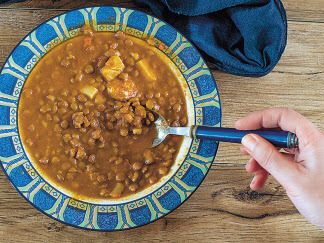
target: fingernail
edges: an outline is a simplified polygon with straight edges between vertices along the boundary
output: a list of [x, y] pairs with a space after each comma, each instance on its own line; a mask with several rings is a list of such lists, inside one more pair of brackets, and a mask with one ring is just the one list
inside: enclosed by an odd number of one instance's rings
[[252, 157], [248, 162], [245, 167], [248, 167], [250, 164], [252, 160]]
[[255, 184], [256, 180], [256, 176], [254, 176], [254, 177], [250, 184], [251, 185]]
[[243, 137], [241, 142], [244, 147], [248, 150], [252, 152], [254, 149], [257, 143], [257, 141], [252, 135], [248, 134]]

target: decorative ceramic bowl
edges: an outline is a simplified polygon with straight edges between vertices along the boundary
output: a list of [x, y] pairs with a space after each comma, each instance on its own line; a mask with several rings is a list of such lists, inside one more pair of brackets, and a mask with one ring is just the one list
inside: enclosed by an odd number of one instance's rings
[[180, 150], [179, 161], [173, 167], [169, 175], [156, 186], [125, 200], [114, 201], [96, 202], [89, 200], [78, 200], [59, 188], [52, 182], [40, 175], [25, 151], [20, 139], [17, 116], [20, 94], [28, 75], [40, 59], [55, 46], [68, 39], [80, 35], [80, 27], [85, 24], [89, 24], [98, 32], [103, 31], [114, 32], [121, 30], [132, 36], [142, 39], [153, 38], [159, 48], [174, 64], [182, 76], [185, 83], [182, 86], [187, 97], [188, 114], [192, 124], [201, 125], [220, 126], [221, 108], [217, 87], [214, 79], [204, 60], [192, 44], [175, 29], [166, 23], [152, 16], [139, 11], [124, 8], [103, 6], [79, 9], [67, 12], [53, 18], [39, 26], [28, 34], [15, 48], [5, 62], [0, 73], [0, 164], [8, 179], [23, 198], [40, 211], [54, 219], [72, 226], [87, 229], [103, 231], [114, 231], [137, 227], [150, 223], [164, 216], [179, 206], [194, 192], [204, 179], [216, 155], [218, 143], [214, 141], [188, 140]]

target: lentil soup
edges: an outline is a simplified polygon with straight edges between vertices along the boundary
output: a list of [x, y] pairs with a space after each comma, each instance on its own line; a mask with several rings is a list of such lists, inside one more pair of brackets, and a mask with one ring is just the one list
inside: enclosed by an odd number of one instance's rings
[[162, 144], [154, 148], [149, 148], [157, 134], [152, 123], [154, 116], [147, 109], [156, 111], [163, 115], [170, 126], [186, 126], [188, 122], [186, 100], [177, 76], [172, 68], [155, 51], [150, 40], [145, 41], [129, 36], [122, 32], [113, 33], [103, 32], [95, 32], [83, 26], [83, 34], [66, 41], [54, 48], [40, 60], [28, 77], [21, 94], [18, 113], [19, 129], [23, 145], [37, 169], [43, 176], [71, 193], [77, 198], [108, 199], [122, 198], [139, 192], [155, 184], [169, 173], [181, 146], [182, 138], [177, 136], [168, 136]]

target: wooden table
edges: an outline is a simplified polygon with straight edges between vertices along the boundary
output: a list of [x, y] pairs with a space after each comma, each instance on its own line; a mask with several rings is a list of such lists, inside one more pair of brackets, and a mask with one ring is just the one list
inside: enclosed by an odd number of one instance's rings
[[[4, 173], [0, 170], [0, 241], [49, 241], [97, 242], [113, 240], [118, 241], [194, 241], [212, 241], [217, 240], [228, 241], [273, 240], [277, 241], [288, 240], [324, 240], [324, 232], [306, 221], [298, 212], [285, 194], [284, 189], [271, 177], [264, 189], [254, 192], [249, 189], [249, 184], [253, 176], [246, 173], [244, 166], [249, 158], [240, 154], [238, 145], [221, 143], [216, 159], [206, 179], [189, 200], [169, 215], [151, 224], [136, 229], [119, 232], [91, 232], [70, 227], [48, 218], [28, 204], [14, 189], [7, 180]], [[232, 126], [235, 120], [255, 110], [278, 106], [290, 107], [303, 114], [323, 130], [324, 111], [324, 48], [323, 44], [324, 34], [324, 11], [323, 0], [283, 0], [288, 16], [288, 45], [279, 63], [271, 73], [261, 78], [245, 78], [231, 75], [212, 69], [213, 73], [218, 85], [222, 103], [224, 126]], [[5, 4], [0, 6], [0, 64], [1, 66], [12, 49], [28, 32], [47, 19], [70, 9], [92, 5], [114, 5], [150, 11], [137, 6], [130, 0], [90, 1], [82, 0], [74, 1], [28, 0], [22, 3]]]

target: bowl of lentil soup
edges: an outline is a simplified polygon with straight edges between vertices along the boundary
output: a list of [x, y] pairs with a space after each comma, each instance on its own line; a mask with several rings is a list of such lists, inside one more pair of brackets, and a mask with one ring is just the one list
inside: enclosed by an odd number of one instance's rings
[[198, 52], [182, 35], [169, 25], [151, 16], [135, 10], [105, 6], [75, 10], [59, 15], [36, 28], [19, 43], [8, 58], [0, 73], [1, 91], [0, 113], [8, 119], [2, 123], [0, 145], [1, 166], [17, 191], [36, 208], [53, 218], [76, 227], [97, 230], [120, 230], [144, 225], [160, 218], [177, 207], [189, 197], [204, 179], [216, 155], [218, 142], [194, 140], [172, 136], [155, 148], [150, 148], [156, 132], [152, 123], [154, 117], [147, 109], [157, 111], [163, 115], [171, 126], [208, 125], [220, 126], [221, 109], [216, 84], [206, 64]]

